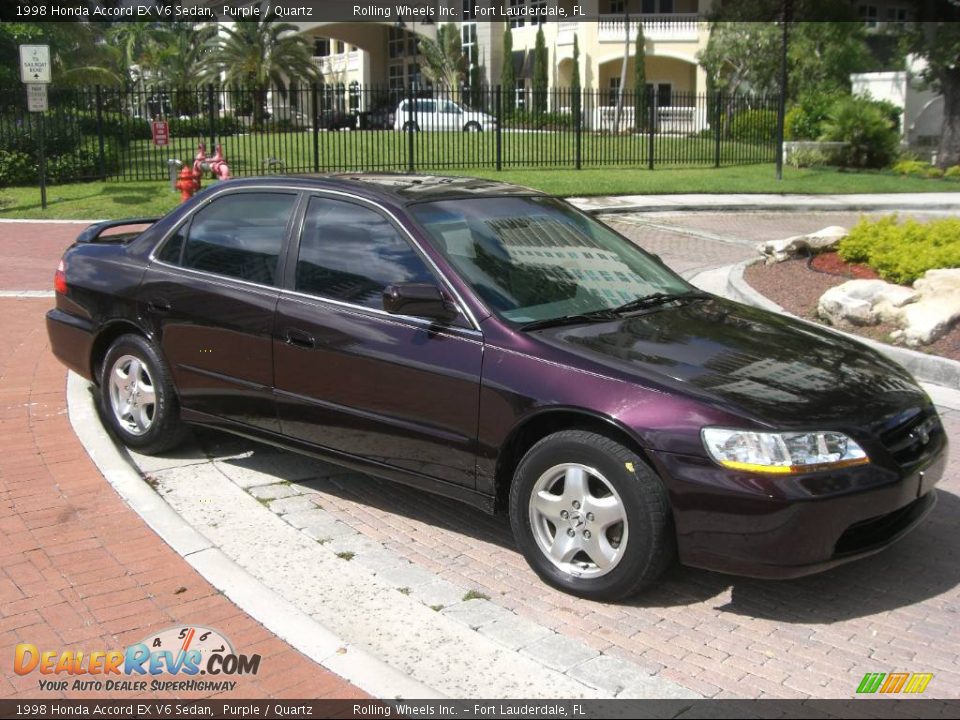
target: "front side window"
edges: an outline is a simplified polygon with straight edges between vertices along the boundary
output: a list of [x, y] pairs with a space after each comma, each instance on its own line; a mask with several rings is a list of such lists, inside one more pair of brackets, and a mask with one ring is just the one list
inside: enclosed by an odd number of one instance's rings
[[684, 280], [601, 224], [559, 201], [541, 197], [506, 197], [430, 202], [413, 205], [411, 211], [434, 245], [492, 310], [510, 322], [521, 323], [613, 308], [632, 300], [655, 293], [684, 293], [692, 289]]
[[438, 283], [425, 262], [389, 220], [376, 211], [360, 205], [336, 199], [313, 196], [309, 203], [304, 221], [296, 270], [296, 290], [302, 292], [382, 310], [382, 292], [387, 285], [398, 283]]
[[158, 254], [158, 259], [172, 264], [265, 285], [275, 285], [277, 262], [282, 249], [286, 228], [298, 197], [292, 193], [243, 192], [218, 198], [194, 214], [188, 225], [183, 225], [165, 244]]

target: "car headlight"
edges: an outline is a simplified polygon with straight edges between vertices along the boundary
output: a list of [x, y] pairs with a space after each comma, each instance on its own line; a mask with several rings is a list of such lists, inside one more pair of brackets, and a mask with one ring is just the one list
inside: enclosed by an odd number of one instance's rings
[[866, 464], [869, 460], [863, 449], [853, 440], [842, 433], [832, 431], [816, 432], [792, 432], [772, 433], [720, 428], [704, 428], [701, 432], [703, 442], [709, 455], [723, 467], [754, 472], [782, 474], [794, 474]]

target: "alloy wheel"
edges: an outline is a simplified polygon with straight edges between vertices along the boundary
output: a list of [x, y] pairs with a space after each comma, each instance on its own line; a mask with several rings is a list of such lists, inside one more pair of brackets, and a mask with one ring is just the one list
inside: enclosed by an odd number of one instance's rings
[[628, 523], [623, 501], [611, 483], [595, 469], [578, 463], [566, 463], [551, 467], [538, 478], [530, 495], [529, 506], [530, 525], [537, 545], [546, 558], [562, 571], [573, 576], [586, 579], [600, 577], [612, 571], [620, 561], [625, 553], [628, 538]]

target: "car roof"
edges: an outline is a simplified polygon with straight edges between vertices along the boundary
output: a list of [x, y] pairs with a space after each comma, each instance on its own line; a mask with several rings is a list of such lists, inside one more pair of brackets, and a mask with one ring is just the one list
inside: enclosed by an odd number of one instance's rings
[[422, 175], [417, 174], [357, 173], [339, 173], [335, 174], [309, 174], [290, 176], [268, 176], [237, 179], [224, 182], [237, 187], [260, 185], [267, 181], [272, 185], [306, 186], [322, 190], [349, 190], [362, 197], [374, 200], [389, 200], [396, 204], [407, 205], [420, 202], [478, 197], [535, 196], [546, 196], [542, 192], [521, 186], [483, 178]]

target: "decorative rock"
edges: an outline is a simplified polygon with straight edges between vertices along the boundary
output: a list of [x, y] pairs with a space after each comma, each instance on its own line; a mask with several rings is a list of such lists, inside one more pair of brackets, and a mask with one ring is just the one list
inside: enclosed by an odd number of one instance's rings
[[904, 341], [909, 345], [929, 344], [948, 332], [953, 325], [960, 317], [960, 268], [930, 270], [914, 283], [914, 288], [919, 294], [919, 299], [914, 303], [903, 308]]
[[896, 324], [900, 329], [891, 334], [891, 339], [912, 346], [932, 343], [945, 334], [960, 318], [960, 268], [931, 270], [914, 283], [913, 289], [877, 280], [851, 280], [828, 290], [819, 300], [818, 315], [834, 324], [844, 321], [859, 325], [870, 325], [882, 321]]
[[852, 280], [830, 289], [821, 296], [818, 306], [818, 314], [823, 318], [835, 324], [839, 321], [845, 321], [860, 325], [869, 325], [876, 324], [879, 319], [873, 309], [874, 298], [888, 286], [884, 281], [859, 279]]
[[781, 240], [767, 241], [759, 244], [757, 248], [764, 257], [766, 264], [774, 264], [794, 257], [802, 250], [820, 251], [832, 248], [849, 233], [845, 228], [838, 226], [829, 226], [816, 232], [805, 235], [800, 235]]

